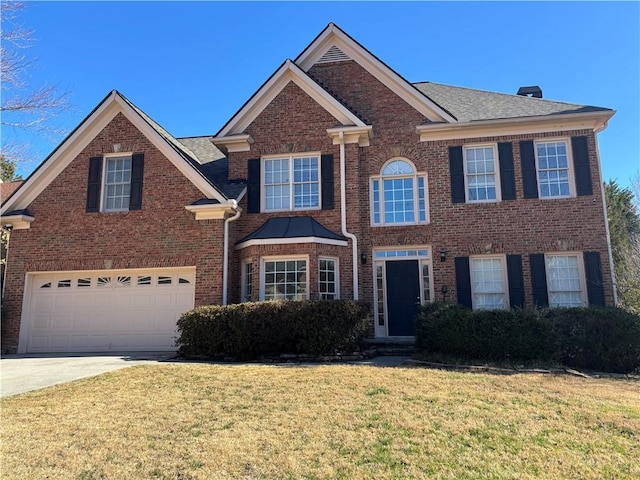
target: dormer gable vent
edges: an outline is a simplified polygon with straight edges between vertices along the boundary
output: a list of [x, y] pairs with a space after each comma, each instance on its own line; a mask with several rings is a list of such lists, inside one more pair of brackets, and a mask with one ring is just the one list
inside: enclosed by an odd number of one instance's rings
[[351, 60], [351, 58], [336, 46], [334, 45], [325, 52], [325, 53], [315, 64], [345, 61]]

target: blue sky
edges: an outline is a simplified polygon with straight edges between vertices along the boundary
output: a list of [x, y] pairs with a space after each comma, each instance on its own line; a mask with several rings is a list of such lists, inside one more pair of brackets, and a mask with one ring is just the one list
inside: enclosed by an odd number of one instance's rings
[[[616, 179], [625, 187], [640, 168], [640, 3], [636, 2], [485, 2], [302, 2], [30, 2], [20, 16], [21, 23], [34, 30], [37, 43], [25, 53], [37, 59], [38, 68], [30, 70], [27, 80], [33, 87], [46, 83], [56, 84], [60, 90], [67, 90], [73, 109], [54, 120], [56, 125], [71, 131], [111, 89], [118, 89], [176, 137], [215, 134], [286, 58], [295, 58], [329, 22], [334, 22], [410, 82], [428, 81], [514, 94], [520, 85], [541, 85], [545, 98], [580, 104], [602, 106], [617, 110], [607, 129], [598, 136], [604, 179]], [[62, 136], [46, 141], [33, 135], [2, 129], [3, 142], [11, 136], [30, 142], [41, 160], [62, 140]], [[28, 175], [39, 162], [19, 166], [19, 174]]]

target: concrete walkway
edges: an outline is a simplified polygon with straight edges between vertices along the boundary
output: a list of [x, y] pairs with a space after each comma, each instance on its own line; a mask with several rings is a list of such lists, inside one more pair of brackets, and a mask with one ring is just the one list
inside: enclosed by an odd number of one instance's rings
[[[173, 361], [179, 363], [217, 363], [213, 362], [176, 359], [176, 352], [136, 352], [134, 353], [104, 354], [51, 354], [7, 355], [0, 359], [0, 397], [6, 397], [23, 393], [98, 375], [112, 371], [136, 365]], [[406, 356], [379, 356], [372, 359], [344, 362], [348, 364], [367, 365], [383, 367], [391, 367], [400, 366], [410, 358]], [[292, 367], [301, 366], [310, 367], [321, 365], [317, 363], [298, 364], [294, 363], [278, 365]], [[221, 365], [238, 365], [233, 363], [222, 363]]]

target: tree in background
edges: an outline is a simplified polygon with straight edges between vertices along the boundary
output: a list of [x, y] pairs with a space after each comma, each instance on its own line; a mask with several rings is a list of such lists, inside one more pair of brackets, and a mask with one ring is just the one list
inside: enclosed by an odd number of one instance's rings
[[618, 299], [621, 306], [640, 314], [640, 215], [639, 211], [640, 195], [640, 174], [635, 180], [636, 196], [630, 188], [621, 188], [614, 179], [604, 183], [612, 251], [618, 294]]
[[27, 72], [36, 67], [35, 62], [26, 55], [26, 50], [34, 44], [33, 31], [27, 29], [18, 22], [19, 13], [26, 7], [26, 3], [7, 0], [0, 0], [0, 83], [1, 89], [0, 112], [0, 125], [3, 131], [3, 138], [1, 152], [6, 161], [15, 164], [35, 159], [35, 155], [28, 142], [8, 138], [13, 134], [28, 132], [46, 136], [50, 135], [57, 141], [62, 132], [51, 124], [52, 118], [68, 108], [67, 92], [60, 93], [55, 85], [31, 86], [26, 80]]
[[10, 182], [19, 181], [23, 179], [20, 175], [16, 175], [15, 173], [17, 166], [15, 162], [7, 159], [4, 154], [0, 154], [0, 180], [3, 182]]

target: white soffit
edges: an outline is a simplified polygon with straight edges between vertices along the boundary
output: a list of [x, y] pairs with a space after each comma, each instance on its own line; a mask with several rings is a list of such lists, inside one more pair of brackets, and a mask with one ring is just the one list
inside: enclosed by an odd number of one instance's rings
[[334, 47], [353, 60], [393, 91], [397, 95], [431, 121], [438, 122], [456, 123], [456, 119], [416, 89], [408, 82], [350, 37], [334, 24], [330, 23], [320, 35], [297, 57], [295, 61], [303, 71], [308, 72], [313, 65], [320, 62], [324, 55]]
[[244, 133], [245, 130], [271, 102], [290, 82], [294, 83], [343, 125], [356, 126], [366, 126], [363, 122], [354, 114], [311, 79], [308, 75], [290, 60], [286, 61], [254, 95], [234, 116], [213, 139], [215, 144], [216, 139]]
[[183, 175], [189, 179], [207, 198], [213, 198], [224, 203], [228, 200], [169, 145], [167, 141], [138, 114], [118, 92], [113, 90], [99, 105], [63, 142], [34, 172], [8, 200], [2, 207], [2, 214], [9, 212], [27, 208], [35, 199], [83, 150], [115, 117], [120, 112], [153, 143], [155, 147], [173, 163]]

